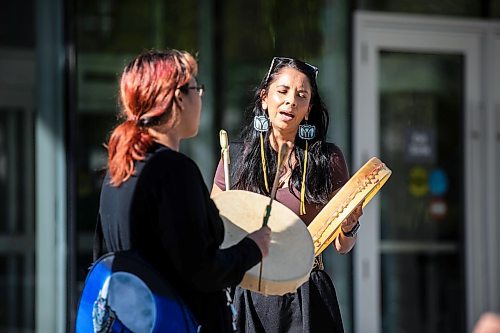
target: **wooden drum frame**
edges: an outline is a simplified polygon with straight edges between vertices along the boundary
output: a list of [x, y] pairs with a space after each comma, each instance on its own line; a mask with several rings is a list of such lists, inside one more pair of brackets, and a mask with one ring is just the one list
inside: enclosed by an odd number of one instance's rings
[[360, 168], [346, 183], [320, 212], [309, 225], [308, 229], [313, 239], [315, 256], [319, 255], [338, 235], [341, 232], [340, 225], [362, 201], [364, 206], [374, 197], [390, 176], [392, 172], [386, 165], [377, 158], [373, 157]]

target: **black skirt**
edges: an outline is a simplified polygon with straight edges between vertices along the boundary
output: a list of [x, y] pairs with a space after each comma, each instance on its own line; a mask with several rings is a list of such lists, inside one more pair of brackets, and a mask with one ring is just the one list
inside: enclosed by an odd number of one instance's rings
[[319, 333], [323, 332], [334, 333], [344, 332], [339, 306], [334, 286], [328, 274], [322, 270], [313, 270], [308, 281], [299, 288], [296, 293], [291, 293], [280, 296], [266, 296], [237, 287], [235, 291], [234, 301], [238, 314], [238, 332], [279, 333]]

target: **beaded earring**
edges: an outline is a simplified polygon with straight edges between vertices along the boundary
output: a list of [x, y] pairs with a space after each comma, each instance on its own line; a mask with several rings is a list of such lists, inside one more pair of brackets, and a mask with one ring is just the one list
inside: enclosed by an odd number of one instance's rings
[[306, 215], [305, 202], [305, 186], [307, 169], [308, 153], [308, 142], [313, 139], [316, 135], [316, 126], [307, 124], [307, 120], [305, 118], [306, 124], [300, 124], [298, 132], [299, 138], [305, 140], [304, 160], [303, 167], [303, 174], [301, 186], [301, 192], [300, 201], [301, 199], [300, 208], [300, 215]]
[[310, 125], [306, 123], [307, 124], [303, 124], [299, 125], [298, 134], [300, 138], [305, 140], [309, 140], [313, 139], [316, 135], [316, 128], [314, 125]]
[[265, 115], [261, 115], [259, 116], [254, 116], [254, 118], [253, 125], [255, 130], [261, 133], [263, 132], [267, 132], [269, 129], [269, 118]]
[[[253, 126], [256, 131], [259, 132], [260, 140], [260, 144], [261, 158], [263, 173], [264, 181], [266, 190], [269, 194], [269, 186], [268, 184], [266, 162], [264, 148], [264, 140], [263, 133], [269, 131], [270, 123], [269, 118], [265, 115], [261, 115], [257, 116], [254, 116]], [[264, 113], [266, 110], [264, 108]]]

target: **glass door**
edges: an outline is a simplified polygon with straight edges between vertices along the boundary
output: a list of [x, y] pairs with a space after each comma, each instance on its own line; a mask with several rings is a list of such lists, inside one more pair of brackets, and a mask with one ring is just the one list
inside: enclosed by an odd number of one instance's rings
[[487, 270], [483, 261], [484, 239], [487, 223], [484, 166], [486, 162], [483, 93], [483, 24], [463, 21], [357, 13], [355, 20], [354, 111], [353, 121], [354, 135], [354, 166], [359, 167], [372, 156], [377, 156], [393, 170], [392, 177], [376, 198], [366, 207], [354, 258], [355, 332], [468, 332], [479, 314], [485, 309], [484, 302], [488, 290], [481, 275]]
[[464, 237], [464, 215], [463, 148], [464, 54], [440, 54], [393, 51], [388, 51], [381, 49], [378, 54], [379, 62], [378, 96], [379, 100], [380, 158], [395, 171], [391, 180], [380, 194], [380, 285], [382, 332], [392, 333], [405, 332], [463, 332], [465, 328]]

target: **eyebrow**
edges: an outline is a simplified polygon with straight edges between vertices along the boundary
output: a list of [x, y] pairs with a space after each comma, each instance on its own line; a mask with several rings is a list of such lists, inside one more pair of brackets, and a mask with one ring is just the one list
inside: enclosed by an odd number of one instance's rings
[[[279, 88], [281, 88], [279, 87], [290, 89], [290, 86], [289, 86], [285, 84], [280, 84], [275, 87]], [[310, 93], [310, 91], [305, 88], [301, 89], [296, 89], [300, 92], [305, 92]]]

